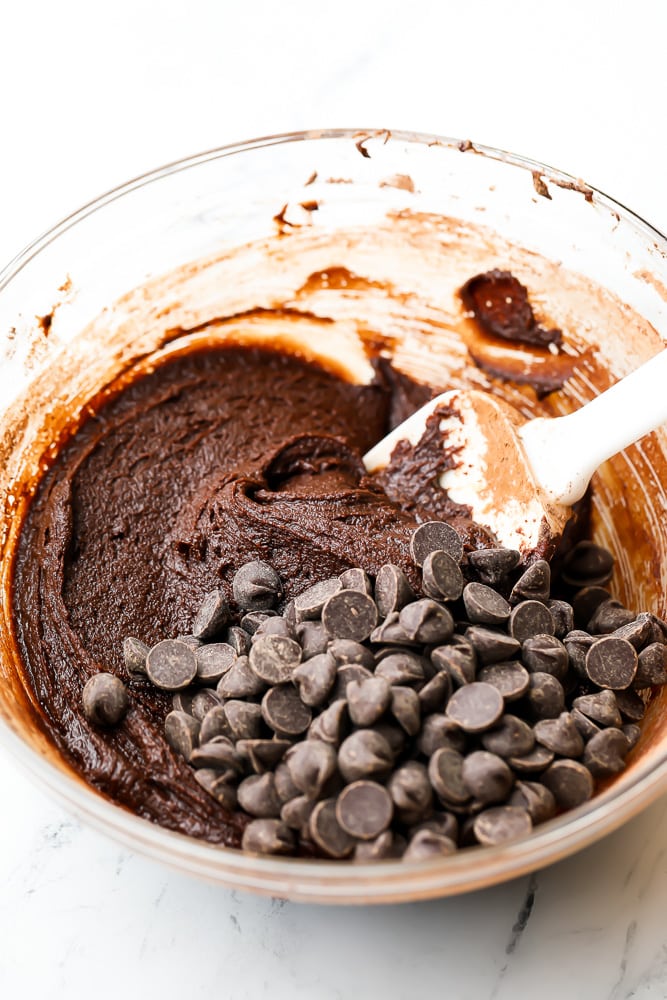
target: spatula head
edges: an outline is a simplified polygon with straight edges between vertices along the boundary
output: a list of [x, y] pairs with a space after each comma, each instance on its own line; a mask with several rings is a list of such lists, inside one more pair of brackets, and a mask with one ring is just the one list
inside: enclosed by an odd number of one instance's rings
[[453, 502], [469, 507], [472, 520], [490, 530], [500, 545], [519, 550], [524, 561], [531, 558], [548, 556], [561, 535], [571, 510], [550, 501], [536, 480], [522, 446], [518, 430], [526, 421], [517, 410], [487, 393], [473, 390], [454, 390], [436, 397], [375, 446], [363, 459], [368, 472], [376, 472], [391, 466], [393, 452], [399, 441], [407, 440], [416, 447], [425, 434], [427, 421], [440, 415], [438, 446], [448, 450], [454, 459], [439, 477], [439, 484]]

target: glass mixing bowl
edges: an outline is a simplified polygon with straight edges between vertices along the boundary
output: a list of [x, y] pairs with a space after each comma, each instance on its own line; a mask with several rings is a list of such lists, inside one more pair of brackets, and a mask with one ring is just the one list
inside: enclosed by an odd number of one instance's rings
[[[383, 131], [328, 130], [264, 138], [207, 152], [142, 176], [87, 205], [32, 244], [0, 273], [0, 574], [3, 596], [0, 630], [0, 742], [40, 784], [84, 820], [130, 847], [176, 868], [227, 886], [298, 900], [366, 904], [420, 899], [462, 892], [514, 877], [562, 858], [619, 826], [667, 789], [667, 689], [653, 698], [627, 770], [586, 805], [536, 828], [529, 838], [497, 848], [471, 848], [445, 859], [419, 863], [385, 862], [364, 865], [292, 858], [255, 857], [183, 836], [149, 823], [106, 800], [76, 774], [46, 735], [24, 680], [10, 613], [12, 557], [23, 510], [62, 431], [79, 417], [87, 401], [130, 365], [147, 367], [196, 338], [196, 319], [242, 313], [266, 300], [288, 299], [301, 261], [299, 245], [317, 246], [316, 259], [379, 281], [390, 271], [402, 281], [403, 325], [389, 300], [383, 322], [386, 349], [408, 370], [427, 379], [431, 365], [442, 363], [423, 328], [405, 332], [412, 295], [431, 295], [438, 311], [438, 261], [451, 250], [444, 232], [484, 233], [487, 264], [512, 256], [503, 239], [525, 249], [522, 262], [548, 260], [550, 289], [542, 293], [556, 309], [559, 273], [567, 289], [565, 319], [613, 377], [622, 376], [659, 349], [667, 328], [667, 239], [627, 209], [568, 175], [512, 154], [449, 138]], [[617, 559], [615, 593], [631, 607], [666, 613], [667, 522], [663, 488], [667, 478], [667, 434], [662, 430], [607, 464], [595, 479], [592, 536], [613, 549]], [[333, 358], [352, 377], [362, 377], [366, 358], [348, 324], [345, 337], [323, 341], [306, 327], [291, 346], [302, 354]], [[595, 389], [576, 374], [556, 396], [556, 413], [579, 406]], [[614, 293], [581, 297], [565, 277], [572, 272]], [[202, 259], [220, 268], [221, 281], [200, 281]], [[363, 314], [365, 293], [356, 289], [354, 309]], [[252, 341], [253, 329], [239, 320], [239, 334]]]

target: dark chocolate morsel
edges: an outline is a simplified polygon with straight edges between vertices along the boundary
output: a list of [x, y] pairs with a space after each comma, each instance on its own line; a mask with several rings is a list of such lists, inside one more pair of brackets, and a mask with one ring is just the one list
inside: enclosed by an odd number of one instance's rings
[[413, 532], [410, 543], [410, 549], [413, 560], [419, 566], [423, 566], [427, 556], [433, 551], [442, 550], [446, 552], [459, 564], [463, 556], [463, 541], [455, 529], [445, 522], [439, 521], [430, 521], [422, 524]]
[[228, 604], [221, 590], [216, 589], [208, 593], [204, 599], [195, 617], [192, 628], [192, 634], [196, 639], [207, 640], [214, 637], [228, 624], [230, 616]]
[[164, 690], [173, 691], [181, 690], [189, 685], [195, 677], [197, 672], [197, 658], [195, 650], [182, 640], [167, 639], [160, 642], [149, 651], [146, 661], [146, 671], [149, 678], [154, 685]]
[[233, 578], [232, 585], [234, 599], [239, 608], [244, 611], [263, 611], [274, 607], [282, 590], [280, 578], [273, 568], [263, 561], [252, 561], [241, 566]]
[[82, 694], [83, 711], [89, 722], [102, 726], [111, 727], [120, 723], [127, 713], [129, 702], [127, 689], [121, 680], [113, 674], [101, 672], [90, 677], [84, 686]]
[[387, 789], [376, 782], [367, 780], [359, 780], [348, 785], [339, 795], [336, 803], [335, 812], [339, 824], [350, 836], [363, 840], [373, 840], [386, 830], [392, 820], [394, 808], [392, 798]]

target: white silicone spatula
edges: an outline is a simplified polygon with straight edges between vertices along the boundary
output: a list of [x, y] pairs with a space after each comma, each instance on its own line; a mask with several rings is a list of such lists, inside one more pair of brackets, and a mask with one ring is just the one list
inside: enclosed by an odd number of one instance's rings
[[570, 506], [583, 496], [594, 471], [607, 459], [667, 421], [667, 349], [577, 411], [563, 417], [526, 420], [514, 408], [484, 392], [456, 390], [435, 397], [363, 456], [366, 469], [373, 473], [387, 467], [398, 441], [407, 440], [416, 447], [424, 434], [427, 421], [439, 410], [442, 447], [452, 455], [452, 465], [440, 476], [440, 484], [454, 502], [470, 506], [472, 519], [491, 530], [501, 544], [528, 555], [548, 536], [558, 540], [570, 515]]

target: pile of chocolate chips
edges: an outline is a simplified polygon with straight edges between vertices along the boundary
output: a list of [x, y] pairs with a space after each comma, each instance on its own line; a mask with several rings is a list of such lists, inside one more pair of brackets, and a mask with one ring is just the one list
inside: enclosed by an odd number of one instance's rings
[[[422, 571], [422, 595], [415, 594], [400, 567], [385, 564], [372, 581], [361, 567], [315, 584], [276, 614], [283, 590], [278, 575], [263, 561], [240, 567], [233, 582], [236, 622], [221, 590], [208, 594], [188, 635], [160, 642], [150, 649], [134, 637], [124, 640], [124, 657], [129, 674], [144, 674], [160, 689], [176, 692], [165, 725], [166, 740], [193, 766], [195, 779], [227, 810], [241, 809], [251, 817], [243, 835], [243, 849], [264, 854], [305, 853], [364, 861], [400, 857], [411, 860], [448, 855], [461, 846], [499, 844], [528, 834], [534, 826], [591, 798], [596, 781], [619, 773], [637, 739], [646, 701], [638, 692], [667, 682], [667, 625], [651, 613], [632, 614], [604, 589], [614, 568], [611, 554], [590, 542], [579, 543], [566, 558], [561, 577], [571, 591], [571, 602], [550, 599], [551, 567], [544, 560], [519, 568], [519, 552], [505, 549], [478, 550], [465, 555], [459, 535], [445, 522], [427, 522], [411, 538], [411, 556]], [[103, 720], [104, 713], [89, 693], [89, 712]]]

